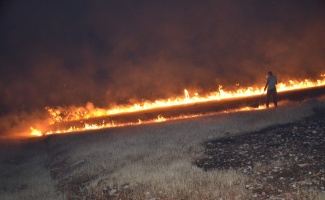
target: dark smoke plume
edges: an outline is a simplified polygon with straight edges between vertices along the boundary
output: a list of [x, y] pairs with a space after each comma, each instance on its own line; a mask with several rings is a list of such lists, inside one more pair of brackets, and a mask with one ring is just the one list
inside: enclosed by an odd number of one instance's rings
[[127, 0], [115, 1], [43, 1], [39, 0], [23, 1], [14, 0], [2, 3], [0, 15], [0, 86], [1, 98], [0, 105], [2, 114], [42, 109], [46, 106], [83, 106], [88, 102], [92, 102], [99, 107], [107, 107], [112, 104], [124, 104], [144, 99], [153, 100], [182, 94], [184, 88], [196, 90], [202, 93], [216, 91], [219, 84], [230, 88], [237, 83], [243, 86], [264, 85], [266, 72], [272, 70], [279, 80], [313, 78], [317, 78], [321, 73], [325, 73], [325, 3], [321, 0], [310, 1], [304, 0], [276, 0], [270, 1], [250, 0], [246, 1], [236, 0], [216, 0], [198, 1], [194, 0], [166, 1]]

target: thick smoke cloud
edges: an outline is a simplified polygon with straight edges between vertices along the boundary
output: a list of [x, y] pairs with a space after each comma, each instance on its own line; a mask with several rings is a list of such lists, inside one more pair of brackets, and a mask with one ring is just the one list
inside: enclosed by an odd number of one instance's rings
[[69, 105], [84, 105], [89, 101], [100, 107], [107, 107], [111, 104], [123, 104], [144, 99], [152, 100], [181, 94], [184, 88], [205, 92], [217, 91], [219, 83], [230, 88], [239, 82], [242, 86], [264, 85], [266, 71], [272, 70], [280, 80], [314, 78], [325, 72], [325, 3], [321, 0], [310, 1], [304, 0], [285, 0], [263, 1], [258, 0], [206, 1], [147, 1], [143, 0], [101, 1], [43, 1], [39, 0], [23, 1], [14, 0], [1, 4], [0, 25], [0, 71], [1, 113], [38, 109], [48, 106]]

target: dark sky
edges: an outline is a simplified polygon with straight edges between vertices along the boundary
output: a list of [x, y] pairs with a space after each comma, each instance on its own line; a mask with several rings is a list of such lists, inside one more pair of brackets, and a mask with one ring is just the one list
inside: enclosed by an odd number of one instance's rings
[[9, 0], [1, 3], [0, 14], [0, 105], [2, 114], [14, 111], [39, 109], [46, 106], [71, 105], [84, 105], [89, 101], [100, 107], [106, 107], [113, 103], [127, 103], [143, 99], [152, 100], [182, 94], [184, 88], [196, 90], [202, 93], [216, 91], [219, 83], [229, 88], [239, 82], [242, 86], [264, 85], [266, 71], [272, 70], [279, 80], [311, 78], [316, 78], [325, 71], [325, 0], [319, 0], [208, 0], [203, 1], [193, 0], [118, 0], [114, 1], [78, 0], [51, 1], [37, 0]]

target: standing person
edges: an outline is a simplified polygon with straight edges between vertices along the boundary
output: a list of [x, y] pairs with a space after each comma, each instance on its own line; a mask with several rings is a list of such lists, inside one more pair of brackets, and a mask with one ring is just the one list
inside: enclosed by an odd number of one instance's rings
[[277, 80], [276, 75], [275, 77], [271, 71], [269, 71], [268, 74], [267, 81], [264, 90], [264, 92], [267, 88], [266, 108], [267, 107], [268, 109], [271, 98], [272, 96], [273, 102], [275, 107], [277, 107], [277, 92], [276, 88]]

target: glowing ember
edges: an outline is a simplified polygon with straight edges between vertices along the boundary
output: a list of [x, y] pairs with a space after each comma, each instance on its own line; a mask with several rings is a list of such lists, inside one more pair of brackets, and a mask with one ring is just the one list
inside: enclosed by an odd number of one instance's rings
[[[127, 106], [121, 106], [108, 109], [96, 108], [91, 102], [87, 103], [86, 107], [58, 107], [56, 108], [46, 107], [46, 109], [50, 115], [50, 124], [53, 125], [61, 123], [88, 119], [97, 117], [118, 115], [117, 114], [136, 112], [147, 110], [174, 106], [204, 102], [243, 97], [261, 95], [263, 92], [263, 87], [254, 87], [240, 88], [236, 91], [233, 92], [225, 91], [220, 84], [217, 92], [210, 93], [204, 96], [200, 96], [197, 92], [193, 92], [194, 96], [191, 96], [187, 89], [184, 89], [184, 97], [172, 98], [161, 100], [157, 100], [153, 102], [146, 101]], [[155, 120], [143, 121], [139, 118], [137, 123], [122, 123], [116, 124], [113, 122], [105, 123], [103, 120], [102, 124], [94, 124], [86, 123], [83, 128], [72, 126], [64, 130], [56, 130], [43, 132], [37, 129], [31, 128], [30, 136], [39, 136], [57, 133], [63, 133], [81, 131], [98, 129], [122, 126], [156, 122], [162, 122], [168, 120], [159, 114]], [[321, 74], [322, 79], [314, 81], [311, 81], [307, 79], [303, 81], [296, 81], [290, 80], [286, 83], [278, 83], [277, 88], [278, 92], [321, 86], [325, 86], [325, 74]], [[239, 110], [250, 110], [253, 108], [246, 107]], [[260, 106], [256, 109], [261, 109], [265, 108], [264, 106]], [[187, 118], [186, 116], [176, 118]], [[235, 84], [238, 88], [239, 83]]]

